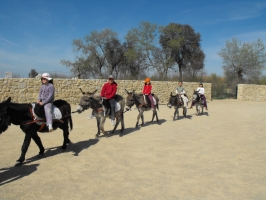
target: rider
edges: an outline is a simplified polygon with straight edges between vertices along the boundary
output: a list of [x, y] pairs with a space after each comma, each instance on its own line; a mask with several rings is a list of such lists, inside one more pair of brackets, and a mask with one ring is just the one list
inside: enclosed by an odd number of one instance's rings
[[146, 78], [144, 82], [144, 86], [142, 92], [146, 97], [147, 95], [149, 99], [151, 104], [151, 109], [153, 110], [155, 108], [153, 100], [153, 97], [151, 93], [152, 87], [150, 80], [150, 78]]
[[[201, 99], [203, 100], [205, 109], [208, 111], [206, 97], [204, 95], [205, 91], [203, 85], [203, 83], [200, 83], [199, 86], [196, 91], [198, 91], [198, 93]], [[192, 101], [191, 107], [190, 107], [191, 109], [193, 105], [194, 107], [195, 102]]]
[[53, 131], [52, 122], [52, 109], [54, 98], [55, 89], [53, 84], [52, 79], [49, 74], [50, 73], [43, 73], [41, 79], [42, 84], [38, 97], [37, 104], [38, 104], [45, 107], [44, 108], [46, 119], [46, 123], [50, 132]]
[[103, 99], [103, 106], [105, 114], [107, 114], [109, 112], [105, 106], [106, 105], [104, 104], [109, 102], [111, 107], [111, 117], [110, 115], [111, 121], [111, 123], [114, 127], [115, 123], [115, 106], [116, 102], [114, 98], [114, 97], [116, 94], [117, 88], [117, 84], [114, 80], [114, 78], [111, 74], [108, 78], [108, 79], [107, 83], [104, 84], [101, 91], [101, 96]]
[[176, 94], [180, 94], [182, 99], [184, 103], [184, 105], [187, 109], [188, 105], [188, 99], [185, 93], [184, 87], [181, 85], [184, 84], [180, 81], [179, 80], [178, 87], [176, 89]]

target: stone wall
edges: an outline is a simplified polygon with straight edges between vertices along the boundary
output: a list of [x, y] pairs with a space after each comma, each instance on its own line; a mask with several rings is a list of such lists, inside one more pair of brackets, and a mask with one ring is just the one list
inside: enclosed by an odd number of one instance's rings
[[237, 99], [243, 101], [257, 101], [266, 102], [266, 85], [262, 85], [246, 84], [238, 84], [238, 88]]
[[[27, 103], [36, 102], [38, 96], [41, 83], [40, 79], [30, 78], [14, 78], [10, 79], [0, 79], [0, 91], [1, 95], [0, 98], [1, 102], [9, 97], [12, 97], [12, 102], [23, 103]], [[97, 89], [97, 94], [99, 94], [102, 86], [107, 80], [93, 79], [75, 79], [77, 80], [69, 79], [54, 79], [54, 85], [56, 90], [55, 95], [55, 99], [63, 99], [67, 101], [72, 104], [78, 104], [79, 100], [82, 95], [79, 89], [80, 87], [84, 91], [89, 91], [91, 92]], [[152, 92], [158, 95], [161, 104], [165, 104], [168, 102], [169, 96], [171, 92], [175, 93], [175, 89], [179, 82], [156, 81], [152, 81], [153, 88]], [[116, 80], [118, 85], [118, 89], [117, 93], [125, 97], [126, 95], [125, 88], [129, 91], [135, 90], [136, 93], [141, 93], [143, 86], [143, 81], [137, 80]], [[184, 82], [183, 85], [190, 100], [194, 90], [198, 87], [198, 83]], [[208, 102], [211, 100], [211, 83], [204, 83], [205, 93]]]

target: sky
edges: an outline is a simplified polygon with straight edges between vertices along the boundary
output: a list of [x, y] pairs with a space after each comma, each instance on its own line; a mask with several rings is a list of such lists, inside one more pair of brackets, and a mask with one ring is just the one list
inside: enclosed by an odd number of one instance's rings
[[225, 45], [226, 41], [230, 40], [235, 37], [242, 42], [253, 42], [259, 39], [266, 45], [266, 0], [225, 0], [221, 1], [209, 0], [189, 0], [185, 1], [173, 0], [56, 0], [0, 0], [0, 78], [4, 77], [5, 72], [9, 71], [22, 77], [28, 77], [28, 73], [33, 69], [40, 73], [47, 72], [54, 73], [58, 73], [70, 76], [70, 69], [60, 64], [61, 59], [74, 61], [76, 54], [73, 50], [72, 41], [75, 39], [82, 39], [92, 31], [101, 31], [108, 28], [118, 33], [118, 36], [122, 41], [128, 30], [139, 27], [140, 22], [145, 21], [157, 24], [161, 26], [166, 26], [170, 23], [187, 24], [194, 28], [195, 32], [201, 34], [201, 46], [206, 56], [205, 61], [205, 69], [208, 74], [215, 73], [223, 77], [222, 60], [217, 54]]

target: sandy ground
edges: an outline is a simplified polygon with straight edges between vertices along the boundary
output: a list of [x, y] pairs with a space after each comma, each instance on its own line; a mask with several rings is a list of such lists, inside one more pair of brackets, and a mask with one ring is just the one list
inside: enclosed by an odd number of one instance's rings
[[[159, 113], [160, 125], [152, 123], [138, 129], [134, 128], [136, 122], [137, 110], [125, 113], [125, 135], [121, 137], [117, 134], [110, 137], [101, 137], [95, 140], [96, 128], [96, 119], [88, 120], [91, 110], [85, 112], [81, 114], [73, 114], [74, 128], [70, 135], [72, 143], [65, 152], [61, 152], [62, 138], [62, 130], [57, 130], [51, 133], [45, 133], [39, 134], [46, 149], [45, 157], [39, 160], [35, 157], [39, 151], [36, 145], [32, 142], [27, 153], [25, 164], [19, 167], [14, 167], [15, 161], [19, 158], [20, 150], [24, 136], [19, 127], [13, 125], [4, 133], [0, 137], [0, 199], [60, 199], [179, 199], [266, 199], [266, 133], [265, 129], [266, 109], [266, 102], [243, 102], [235, 100], [214, 100], [209, 103], [209, 112], [201, 116], [195, 116], [195, 108], [188, 110], [188, 118], [183, 118], [172, 122], [173, 110], [161, 104]], [[150, 121], [152, 112], [145, 112], [145, 122]], [[106, 124], [106, 130], [111, 130], [112, 126], [107, 119]], [[72, 110], [76, 110], [76, 105], [72, 105]]]

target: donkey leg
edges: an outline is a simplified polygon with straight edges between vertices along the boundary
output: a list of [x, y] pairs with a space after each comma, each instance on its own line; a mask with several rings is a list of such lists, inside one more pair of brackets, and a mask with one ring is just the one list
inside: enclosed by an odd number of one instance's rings
[[159, 123], [158, 114], [156, 110], [155, 112], [156, 120], [159, 125]]
[[106, 116], [102, 117], [101, 116], [100, 125], [99, 126], [101, 131], [102, 131], [103, 134], [107, 134], [104, 129], [104, 125], [106, 118]]
[[119, 117], [117, 118], [116, 119], [116, 123], [112, 131], [112, 134], [114, 134], [114, 133], [117, 128], [117, 127], [119, 124], [121, 120], [121, 118]]
[[25, 133], [25, 136], [23, 144], [21, 148], [21, 154], [20, 158], [16, 161], [20, 163], [21, 163], [25, 160], [25, 156], [31, 141], [31, 137], [30, 133]]
[[97, 138], [100, 134], [100, 118], [98, 117], [96, 117], [97, 126], [97, 130], [98, 130], [95, 136]]
[[36, 144], [39, 148], [40, 152], [39, 153], [39, 158], [43, 156], [45, 150], [42, 143], [40, 138], [37, 133], [37, 132], [33, 134], [32, 137], [32, 138]]
[[119, 137], [120, 135], [120, 138], [123, 134], [125, 128], [124, 123], [124, 115], [122, 112], [121, 119], [121, 129]]
[[156, 111], [157, 110], [153, 110], [153, 112], [152, 119], [150, 123], [152, 123], [154, 119]]
[[142, 115], [143, 117], [143, 111], [139, 111], [139, 115], [137, 116], [137, 120], [135, 128], [137, 128], [139, 124], [139, 120], [141, 117], [142, 121], [142, 125], [144, 123], [143, 120]]

